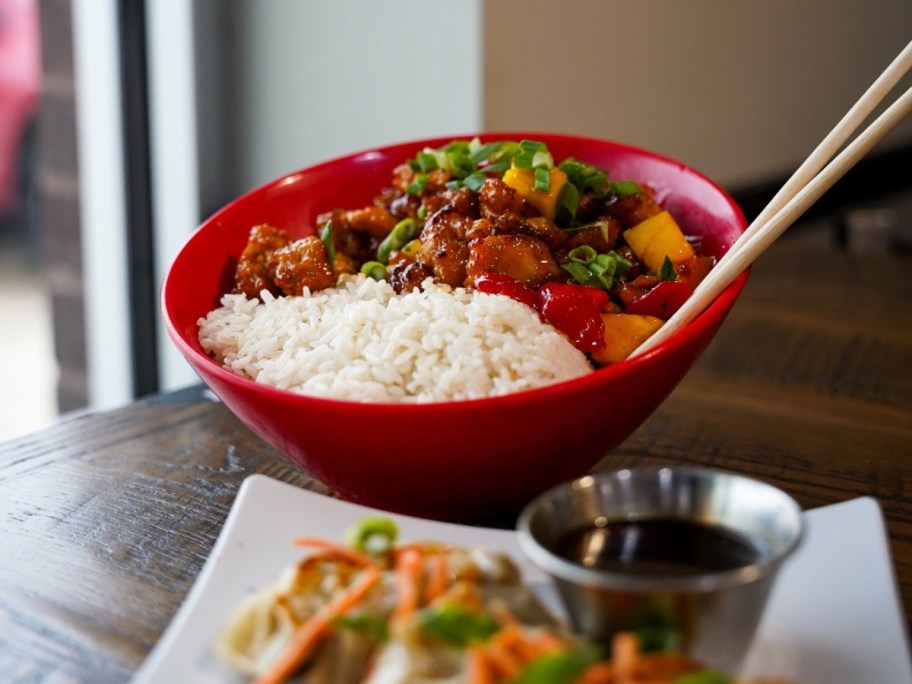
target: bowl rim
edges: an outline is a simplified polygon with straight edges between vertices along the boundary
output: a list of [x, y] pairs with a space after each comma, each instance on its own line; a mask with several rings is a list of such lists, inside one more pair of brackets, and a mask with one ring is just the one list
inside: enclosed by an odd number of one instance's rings
[[630, 154], [677, 166], [716, 191], [734, 214], [742, 233], [748, 225], [741, 208], [720, 185], [696, 169], [675, 159], [647, 149], [604, 138], [540, 131], [505, 131], [497, 130], [404, 140], [340, 155], [292, 171], [253, 188], [232, 200], [203, 220], [186, 239], [176, 253], [161, 283], [159, 301], [166, 332], [188, 362], [193, 359], [219, 380], [227, 384], [264, 397], [289, 400], [300, 405], [315, 404], [352, 408], [369, 406], [386, 411], [436, 412], [449, 407], [456, 409], [501, 407], [549, 400], [552, 395], [562, 395], [572, 390], [582, 392], [615, 376], [622, 376], [636, 372], [637, 368], [651, 364], [669, 349], [691, 340], [718, 319], [724, 319], [745, 285], [750, 272], [749, 266], [692, 321], [667, 339], [638, 356], [596, 369], [585, 375], [551, 384], [501, 395], [434, 402], [369, 402], [303, 394], [273, 387], [234, 373], [188, 342], [175, 324], [172, 305], [170, 301], [174, 268], [183, 253], [202, 231], [231, 214], [235, 207], [280, 185], [291, 182], [300, 175], [316, 173], [325, 168], [364, 158], [442, 145], [452, 141], [479, 138], [483, 140], [508, 139], [541, 139], [612, 147], [624, 154]]

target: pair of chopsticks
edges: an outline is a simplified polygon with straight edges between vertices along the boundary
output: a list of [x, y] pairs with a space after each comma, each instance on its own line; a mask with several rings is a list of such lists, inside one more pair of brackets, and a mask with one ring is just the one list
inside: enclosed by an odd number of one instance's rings
[[630, 357], [637, 356], [658, 345], [690, 322], [840, 178], [848, 171], [912, 110], [912, 87], [905, 92], [834, 158], [833, 156], [912, 66], [912, 42], [910, 42], [801, 165], [711, 271], [686, 302], [660, 329], [637, 348]]

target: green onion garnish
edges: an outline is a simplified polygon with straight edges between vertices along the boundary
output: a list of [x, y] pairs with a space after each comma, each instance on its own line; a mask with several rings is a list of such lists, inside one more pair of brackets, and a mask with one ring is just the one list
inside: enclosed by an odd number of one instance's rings
[[528, 140], [524, 140], [519, 143], [520, 151], [515, 155], [512, 164], [518, 168], [531, 169], [542, 167], [550, 169], [554, 166], [553, 159], [546, 145], [541, 142]]
[[612, 182], [610, 185], [613, 192], [617, 195], [622, 197], [637, 194], [642, 191], [639, 185], [635, 181], [629, 180], [628, 181]]
[[387, 621], [376, 615], [367, 614], [351, 615], [346, 615], [338, 616], [331, 621], [333, 625], [340, 628], [352, 630], [365, 635], [371, 644], [379, 644], [384, 642], [388, 637], [388, 628]]
[[417, 154], [416, 159], [417, 167], [420, 172], [425, 173], [439, 168], [437, 158], [432, 154], [426, 151], [422, 151]]
[[476, 172], [466, 177], [463, 181], [464, 185], [474, 192], [478, 192], [486, 180], [487, 178], [484, 173]]
[[547, 192], [550, 190], [550, 186], [551, 176], [550, 169], [543, 167], [536, 167], [534, 170], [534, 182], [533, 189], [534, 191]]
[[464, 647], [473, 642], [484, 642], [500, 629], [499, 623], [492, 618], [484, 614], [472, 611], [455, 603], [447, 603], [434, 610], [429, 610], [421, 615], [421, 627], [427, 632], [447, 643], [460, 647]]
[[533, 659], [511, 682], [515, 684], [569, 684], [574, 681], [589, 667], [602, 660], [602, 650], [596, 646], [581, 646], [567, 650], [547, 653]]
[[674, 265], [670, 258], [666, 255], [661, 267], [659, 275], [662, 281], [673, 281], [678, 279], [678, 274], [674, 267]]
[[386, 553], [392, 548], [398, 536], [398, 528], [395, 522], [390, 518], [377, 516], [364, 518], [345, 530], [344, 539], [349, 546], [360, 552], [375, 555]]
[[574, 184], [568, 182], [562, 188], [558, 197], [555, 212], [555, 221], [556, 225], [569, 227], [574, 225], [577, 211], [579, 204], [579, 192], [577, 188]]
[[597, 196], [602, 196], [608, 193], [609, 180], [607, 172], [600, 168], [585, 163], [571, 157], [561, 162], [558, 167], [567, 175], [569, 183], [574, 184], [580, 193], [591, 193]]
[[377, 251], [377, 260], [382, 264], [388, 263], [390, 254], [394, 251], [399, 250], [406, 244], [413, 239], [417, 237], [420, 232], [421, 227], [415, 219], [411, 218], [405, 218], [397, 223], [392, 230], [380, 244]]
[[385, 265], [377, 261], [367, 261], [361, 266], [360, 273], [373, 279], [379, 281], [387, 279], [387, 270]]
[[406, 193], [413, 195], [420, 195], [425, 189], [427, 185], [427, 177], [425, 173], [419, 172], [414, 175], [413, 179], [406, 188]]
[[324, 246], [331, 269], [333, 268], [335, 260], [335, 250], [332, 229], [332, 220], [328, 220], [322, 229], [320, 238]]
[[607, 291], [612, 289], [622, 278], [624, 271], [631, 267], [631, 263], [613, 251], [606, 253], [597, 253], [591, 246], [583, 245], [572, 250], [567, 254], [570, 260], [567, 264], [562, 264], [562, 268], [570, 274], [577, 283], [596, 287]]

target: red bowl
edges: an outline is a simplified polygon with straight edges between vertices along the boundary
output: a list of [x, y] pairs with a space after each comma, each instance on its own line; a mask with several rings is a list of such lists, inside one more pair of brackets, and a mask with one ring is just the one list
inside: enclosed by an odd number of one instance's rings
[[[342, 157], [287, 175], [238, 198], [203, 223], [180, 250], [162, 285], [162, 312], [169, 335], [196, 372], [235, 415], [276, 450], [345, 499], [386, 510], [438, 519], [469, 519], [515, 511], [549, 486], [584, 474], [629, 436], [663, 401], [684, 376], [717, 331], [747, 281], [746, 271], [691, 324], [647, 353], [571, 381], [501, 397], [431, 404], [361, 403], [303, 396], [269, 387], [235, 375], [208, 357], [199, 344], [197, 321], [218, 305], [220, 294], [228, 289], [235, 263], [254, 224], [271, 223], [298, 237], [314, 233], [317, 214], [333, 209], [366, 206], [389, 181], [392, 169], [425, 146], [438, 147], [463, 135], [404, 143]], [[551, 134], [510, 132], [479, 135], [483, 141], [527, 138], [545, 141], [557, 161], [571, 156], [607, 169], [615, 180], [632, 179], [653, 185], [661, 202], [673, 214], [686, 233], [701, 237], [704, 251], [720, 257], [746, 228], [743, 214], [731, 198], [711, 180], [680, 163], [651, 152], [603, 140]]]

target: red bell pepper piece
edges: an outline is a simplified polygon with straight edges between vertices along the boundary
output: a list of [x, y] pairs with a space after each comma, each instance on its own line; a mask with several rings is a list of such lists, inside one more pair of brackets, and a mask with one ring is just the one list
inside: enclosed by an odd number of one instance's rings
[[629, 304], [625, 309], [624, 313], [640, 315], [648, 315], [667, 320], [674, 314], [693, 293], [693, 289], [686, 283], [679, 280], [661, 282]]
[[577, 348], [584, 352], [591, 353], [604, 347], [604, 323], [600, 314], [610, 306], [610, 299], [605, 291], [589, 286], [550, 282], [543, 285], [538, 292], [538, 309], [544, 318], [569, 338]]
[[502, 294], [521, 302], [532, 308], [536, 308], [537, 299], [535, 291], [526, 286], [519, 280], [510, 276], [494, 273], [484, 273], [475, 279], [475, 286], [479, 291], [491, 294]]

